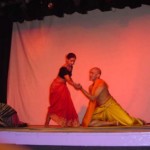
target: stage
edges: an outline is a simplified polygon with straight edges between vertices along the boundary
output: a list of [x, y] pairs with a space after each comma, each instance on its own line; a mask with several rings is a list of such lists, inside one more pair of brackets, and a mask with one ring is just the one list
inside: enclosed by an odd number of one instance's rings
[[3, 144], [14, 144], [18, 145], [39, 146], [48, 146], [57, 147], [61, 146], [68, 147], [101, 147], [123, 147], [146, 148], [150, 148], [150, 125], [147, 125], [143, 126], [136, 126], [130, 127], [126, 126], [98, 127], [90, 127], [86, 128], [82, 127], [74, 128], [61, 128], [57, 126], [50, 126], [46, 128], [47, 127], [41, 126], [30, 126], [22, 128], [0, 128], [0, 143]]

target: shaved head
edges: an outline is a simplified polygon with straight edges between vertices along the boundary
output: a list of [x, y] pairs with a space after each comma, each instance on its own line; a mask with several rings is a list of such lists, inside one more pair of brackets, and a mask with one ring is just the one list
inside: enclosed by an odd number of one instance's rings
[[94, 70], [96, 73], [101, 75], [101, 69], [97, 67], [94, 67], [90, 70]]
[[90, 69], [89, 76], [90, 81], [95, 81], [95, 80], [100, 78], [101, 74], [101, 72], [100, 68], [96, 67], [92, 67], [94, 68]]

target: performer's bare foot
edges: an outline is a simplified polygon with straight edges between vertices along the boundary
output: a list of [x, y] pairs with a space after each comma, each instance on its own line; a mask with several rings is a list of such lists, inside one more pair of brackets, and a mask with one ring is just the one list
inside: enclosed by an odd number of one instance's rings
[[47, 124], [43, 125], [47, 128], [49, 127], [49, 124]]
[[50, 118], [49, 114], [47, 114], [45, 123], [45, 127], [49, 127], [49, 123], [51, 118]]

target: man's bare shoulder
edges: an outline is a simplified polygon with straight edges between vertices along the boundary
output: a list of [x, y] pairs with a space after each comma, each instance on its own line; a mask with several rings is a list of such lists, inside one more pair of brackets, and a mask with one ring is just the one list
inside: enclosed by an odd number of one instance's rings
[[99, 86], [103, 86], [108, 87], [108, 85], [103, 79], [99, 79], [101, 80], [101, 84], [100, 82]]

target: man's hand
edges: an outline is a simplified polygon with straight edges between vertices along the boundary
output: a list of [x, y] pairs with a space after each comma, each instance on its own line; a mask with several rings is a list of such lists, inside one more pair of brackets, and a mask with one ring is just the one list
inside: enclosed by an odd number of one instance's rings
[[74, 85], [75, 89], [80, 90], [82, 89], [82, 87], [79, 83], [77, 84], [75, 83]]

